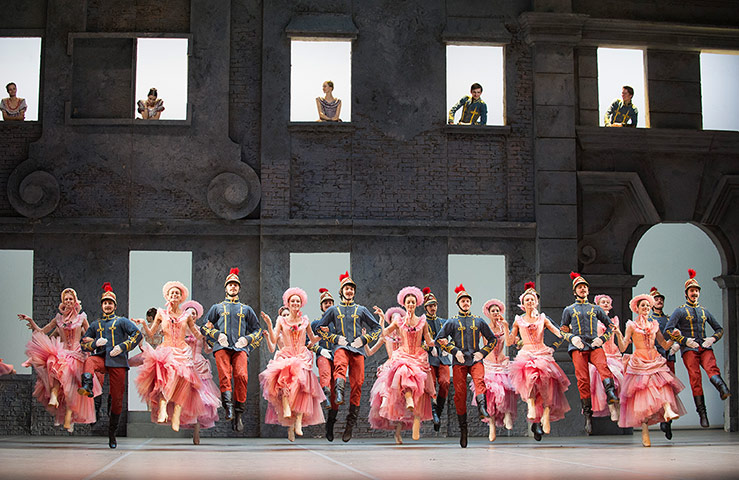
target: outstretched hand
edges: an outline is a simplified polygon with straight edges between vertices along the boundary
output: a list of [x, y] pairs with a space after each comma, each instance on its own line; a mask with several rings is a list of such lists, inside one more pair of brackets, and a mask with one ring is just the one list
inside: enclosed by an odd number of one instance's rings
[[385, 320], [385, 314], [383, 310], [377, 306], [374, 306], [373, 309], [374, 313], [378, 315], [382, 322], [383, 321]]
[[481, 352], [475, 352], [473, 356], [473, 360], [474, 362], [478, 362], [482, 360], [484, 357], [483, 353]]
[[584, 349], [584, 344], [582, 340], [579, 336], [573, 336], [571, 340], [572, 345], [574, 345], [577, 349], [582, 350]]
[[705, 339], [701, 346], [706, 349], [710, 348], [715, 342], [715, 338], [713, 337], [709, 337]]
[[591, 343], [592, 346], [595, 347], [599, 347], [603, 345], [603, 341], [600, 337], [596, 337]]
[[359, 338], [356, 338], [352, 341], [351, 346], [354, 348], [362, 348], [364, 345], [364, 343], [361, 337], [357, 337]]
[[122, 352], [120, 345], [116, 345], [110, 352], [110, 356], [113, 357], [115, 357], [121, 354]]
[[465, 360], [463, 352], [460, 349], [455, 355], [456, 360], [460, 363], [464, 364], [465, 362]]
[[339, 336], [337, 340], [337, 344], [340, 346], [347, 346], [348, 344], [347, 338], [343, 336]]
[[106, 345], [108, 342], [109, 341], [105, 338], [100, 338], [96, 340], [95, 345], [95, 346], [100, 347]]
[[697, 342], [694, 338], [687, 338], [686, 341], [686, 345], [691, 348], [699, 348], [699, 344]]
[[218, 336], [217, 342], [223, 347], [228, 347], [228, 338], [226, 334], [222, 333]]
[[266, 313], [262, 311], [260, 314], [261, 317], [264, 322], [271, 327], [273, 325], [270, 317]]
[[243, 348], [247, 346], [248, 345], [248, 341], [246, 337], [240, 336], [242, 337], [239, 337], [235, 344], [235, 347], [238, 348]]
[[330, 351], [326, 349], [322, 349], [320, 352], [320, 355], [330, 360], [332, 359], [332, 355]]
[[670, 347], [669, 352], [670, 355], [675, 355], [680, 349], [680, 344], [676, 342]]

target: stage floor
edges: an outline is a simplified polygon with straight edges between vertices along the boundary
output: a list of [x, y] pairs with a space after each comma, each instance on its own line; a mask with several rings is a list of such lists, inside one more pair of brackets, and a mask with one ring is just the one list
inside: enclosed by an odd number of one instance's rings
[[391, 439], [355, 439], [345, 444], [338, 438], [332, 443], [319, 439], [298, 439], [294, 444], [282, 439], [205, 439], [197, 447], [187, 439], [120, 438], [117, 450], [107, 448], [107, 437], [0, 437], [0, 479], [181, 479], [314, 479], [333, 480], [356, 479], [403, 479], [407, 480], [512, 478], [516, 480], [560, 478], [573, 479], [710, 479], [739, 478], [739, 434], [712, 430], [676, 430], [672, 441], [667, 441], [659, 431], [652, 431], [652, 448], [641, 447], [641, 436], [549, 437], [538, 443], [529, 437], [498, 438], [493, 444], [482, 438], [472, 438], [467, 449], [461, 449], [454, 438], [428, 438], [415, 442], [407, 438], [404, 445], [396, 446]]

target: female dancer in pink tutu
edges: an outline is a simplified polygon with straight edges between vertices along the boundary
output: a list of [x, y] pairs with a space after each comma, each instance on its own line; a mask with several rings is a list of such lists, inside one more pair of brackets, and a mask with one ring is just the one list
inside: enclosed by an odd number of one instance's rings
[[[37, 377], [34, 395], [55, 418], [55, 425], [63, 424], [64, 428], [72, 433], [74, 423], [92, 423], [96, 422], [94, 399], [77, 394], [87, 355], [81, 350], [80, 338], [89, 326], [86, 314], [81, 311], [81, 304], [74, 289], [68, 287], [62, 291], [58, 314], [43, 328], [39, 328], [32, 318], [23, 314], [18, 314], [19, 319], [26, 321], [33, 334], [26, 347], [27, 361], [22, 365], [34, 367]], [[102, 391], [100, 383], [96, 376], [93, 381], [93, 395], [99, 395]], [[55, 330], [60, 338], [52, 338], [47, 335]]]
[[547, 316], [538, 312], [539, 298], [534, 282], [527, 282], [525, 286], [525, 291], [520, 297], [520, 307], [525, 311], [524, 315], [516, 315], [507, 343], [512, 344], [520, 333], [523, 345], [519, 353], [509, 365], [509, 378], [515, 389], [528, 406], [527, 418], [531, 421], [535, 440], [540, 441], [543, 434], [550, 434], [550, 423], [564, 417], [565, 412], [571, 409], [564, 394], [570, 383], [565, 374], [553, 359], [553, 350], [542, 342], [545, 327], [561, 339], [562, 335]]
[[[396, 443], [402, 444], [401, 429], [412, 429], [412, 438], [417, 441], [420, 437], [420, 423], [432, 419], [432, 403], [435, 396], [435, 386], [427, 354], [422, 345], [425, 340], [427, 346], [433, 346], [434, 342], [429, 332], [424, 315], [419, 318], [415, 314], [416, 307], [423, 304], [423, 293], [416, 287], [410, 286], [402, 289], [397, 296], [398, 304], [405, 306], [405, 312], [391, 312], [390, 325], [382, 331], [387, 338], [397, 331], [401, 340], [398, 348], [392, 348], [391, 355], [379, 374], [371, 392], [371, 404], [369, 421], [372, 428], [394, 430]], [[373, 309], [382, 321], [386, 315], [378, 306]], [[393, 343], [386, 340], [386, 347]]]
[[181, 282], [171, 281], [164, 285], [163, 294], [167, 303], [165, 308], [158, 310], [151, 327], [142, 319], [134, 319], [134, 323], [141, 325], [147, 336], [153, 336], [161, 329], [163, 341], [155, 350], [145, 343], [143, 347], [143, 361], [136, 382], [141, 399], [150, 406], [152, 421], [159, 423], [170, 423], [173, 431], [179, 431], [180, 425], [194, 425], [202, 419], [206, 423], [210, 422], [217, 410], [219, 404], [218, 395], [205, 385], [195, 365], [192, 348], [185, 339], [189, 330], [196, 339], [202, 336], [194, 323], [198, 311], [202, 313], [202, 307], [196, 302], [183, 303], [189, 295], [188, 289]]
[[[589, 364], [590, 382], [593, 416], [598, 417], [610, 416], [612, 421], [617, 422], [619, 418], [619, 406], [616, 404], [608, 404], [606, 394], [602, 379], [596, 368], [593, 364]], [[623, 380], [624, 368], [622, 355], [618, 347], [615, 343], [615, 336], [611, 336], [603, 345], [603, 350], [605, 354], [608, 367], [613, 375], [616, 393], [620, 393], [620, 385]], [[606, 295], [596, 295], [595, 299], [595, 303], [603, 309], [608, 315], [612, 308], [612, 300], [610, 296]], [[615, 316], [611, 318], [611, 327], [614, 332], [619, 329], [619, 318]], [[606, 328], [602, 323], [598, 322], [598, 335], [604, 335]]]
[[654, 303], [653, 296], [645, 294], [635, 296], [630, 302], [630, 308], [638, 318], [627, 322], [625, 335], [615, 331], [621, 352], [625, 350], [633, 340], [633, 354], [624, 357], [628, 364], [625, 370], [620, 397], [620, 412], [619, 427], [642, 427], [642, 442], [645, 447], [651, 446], [648, 426], [661, 422], [669, 422], [685, 414], [686, 410], [677, 395], [684, 387], [667, 366], [666, 360], [655, 348], [655, 338], [666, 351], [672, 346], [673, 341], [666, 341], [660, 331], [658, 321], [648, 318]]
[[[483, 314], [491, 320], [489, 324], [493, 333], [500, 339], [506, 342], [499, 341], [496, 346], [483, 360], [485, 371], [484, 381], [486, 388], [486, 394], [487, 410], [491, 417], [481, 420], [489, 424], [489, 441], [494, 441], [496, 437], [496, 426], [500, 427], [504, 426], [507, 430], [511, 430], [517, 413], [517, 405], [516, 392], [510, 381], [508, 372], [509, 364], [509, 357], [504, 351], [504, 347], [513, 343], [513, 338], [509, 338], [510, 334], [507, 322], [504, 318], [505, 306], [500, 300], [492, 299], [487, 301], [483, 307]], [[473, 392], [472, 404], [476, 405], [474, 384], [470, 382], [470, 388]]]
[[265, 369], [259, 376], [263, 396], [268, 402], [265, 422], [269, 424], [279, 424], [288, 427], [288, 440], [295, 441], [295, 435], [303, 436], [302, 426], [318, 424], [325, 422], [321, 405], [325, 397], [318, 378], [312, 371], [313, 353], [306, 347], [306, 334], [312, 344], [320, 339], [311, 331], [309, 318], [300, 311], [308, 299], [304, 290], [293, 286], [283, 293], [283, 303], [290, 310], [287, 316], [277, 318], [274, 328], [268, 315], [261, 311], [261, 317], [266, 323], [272, 344], [278, 345], [279, 349]]

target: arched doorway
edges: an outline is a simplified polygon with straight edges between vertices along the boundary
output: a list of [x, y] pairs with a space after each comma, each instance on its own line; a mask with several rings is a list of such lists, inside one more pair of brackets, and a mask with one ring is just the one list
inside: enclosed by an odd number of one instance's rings
[[[713, 278], [722, 274], [720, 254], [715, 245], [706, 233], [695, 225], [686, 223], [672, 224], [663, 223], [652, 226], [639, 240], [632, 258], [632, 271], [634, 275], [644, 275], [633, 290], [633, 294], [648, 293], [652, 286], [656, 286], [666, 296], [664, 311], [668, 316], [684, 302], [684, 283], [688, 278], [688, 268], [697, 270], [697, 279], [701, 286], [700, 304], [710, 311], [723, 327], [723, 307], [721, 290]], [[686, 387], [680, 394], [680, 398], [689, 412], [675, 422], [675, 428], [699, 427], [699, 422], [689, 384], [687, 372], [678, 353], [676, 361], [676, 374]], [[717, 392], [704, 373], [703, 386], [709, 420], [712, 427], [724, 427], [724, 403], [720, 399]], [[717, 364], [726, 378], [727, 374], [724, 370], [724, 346], [727, 336], [714, 346]], [[707, 332], [712, 333], [711, 327], [707, 325]], [[630, 312], [624, 312], [624, 317], [630, 316]]]

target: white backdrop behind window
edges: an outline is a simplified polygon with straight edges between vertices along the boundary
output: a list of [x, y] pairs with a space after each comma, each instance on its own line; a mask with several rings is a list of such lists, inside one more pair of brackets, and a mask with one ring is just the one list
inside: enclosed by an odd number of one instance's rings
[[[454, 290], [461, 282], [473, 299], [471, 313], [476, 316], [482, 317], [482, 307], [486, 301], [492, 298], [496, 298], [506, 302], [506, 267], [504, 255], [455, 255], [448, 255], [448, 281], [449, 289], [446, 306], [439, 305], [440, 317], [445, 308], [448, 312], [448, 318], [458, 314], [458, 308], [455, 302], [456, 296]], [[514, 306], [506, 305], [506, 318], [510, 317], [508, 313], [517, 311]], [[444, 298], [443, 292], [434, 292], [440, 301]], [[510, 325], [513, 320], [509, 320]], [[483, 317], [487, 321], [487, 317]]]
[[[188, 66], [188, 40], [183, 38], [137, 38], [136, 86], [136, 96], [135, 101], [146, 99], [150, 88], [156, 88], [158, 92], [158, 97], [164, 100], [165, 111], [161, 115], [160, 120], [183, 120], [187, 118]], [[140, 119], [140, 115], [135, 108], [135, 116]]]
[[[318, 121], [318, 115], [315, 97], [323, 97], [322, 84], [330, 79], [334, 84], [333, 96], [342, 101], [340, 119], [344, 122], [351, 121], [351, 41], [310, 41], [292, 40], [291, 45], [290, 111], [290, 121]], [[281, 101], [282, 95], [274, 96], [275, 101]]]
[[[481, 99], [486, 103], [488, 111], [487, 125], [504, 125], [504, 77], [503, 46], [493, 46], [447, 45], [446, 94], [445, 120], [450, 109], [463, 97], [470, 94], [470, 88], [473, 83], [480, 83], [483, 88]], [[459, 119], [461, 109], [455, 114], [455, 124]]]
[[10, 82], [17, 84], [17, 96], [26, 99], [27, 107], [25, 121], [38, 121], [38, 115], [40, 92], [40, 67], [41, 37], [1, 37], [0, 42], [0, 82], [2, 89], [0, 93], [2, 99], [8, 97], [5, 87]]
[[[57, 307], [61, 300], [60, 296], [61, 292], [53, 292], [54, 297], [50, 300], [51, 309], [39, 312], [33, 312], [33, 250], [0, 250], [0, 307], [0, 311], [2, 316], [3, 332], [0, 336], [0, 356], [6, 364], [13, 364], [17, 372], [23, 374], [30, 374], [32, 370], [21, 365], [28, 357], [24, 354], [26, 343], [31, 339], [31, 332], [27, 327], [25, 322], [19, 321], [16, 314], [23, 313], [32, 317], [40, 325], [44, 325], [58, 313]], [[87, 305], [88, 315], [92, 315]], [[86, 311], [84, 303], [82, 309]]]
[[739, 77], [739, 54], [726, 54], [700, 53], [703, 129], [722, 130], [739, 130], [739, 117], [737, 113], [739, 109], [739, 91], [737, 91], [737, 84]]
[[644, 51], [636, 49], [597, 48], [598, 72], [599, 120], [599, 125], [604, 127], [604, 116], [615, 99], [621, 99], [622, 87], [626, 85], [631, 86], [634, 90], [632, 102], [638, 111], [638, 117], [637, 128], [643, 128], [647, 126], [646, 122], [647, 112], [645, 100], [646, 94], [644, 64]]
[[[303, 313], [308, 316], [311, 321], [321, 317], [318, 288], [328, 288], [337, 305], [339, 301], [338, 287], [339, 283], [339, 275], [350, 269], [350, 252], [326, 252], [324, 253], [290, 253], [290, 286], [298, 286], [306, 291], [308, 299], [307, 305], [302, 308]], [[278, 307], [283, 303], [280, 297], [274, 301], [270, 300], [269, 305]], [[266, 311], [274, 321], [277, 315], [277, 311]]]

